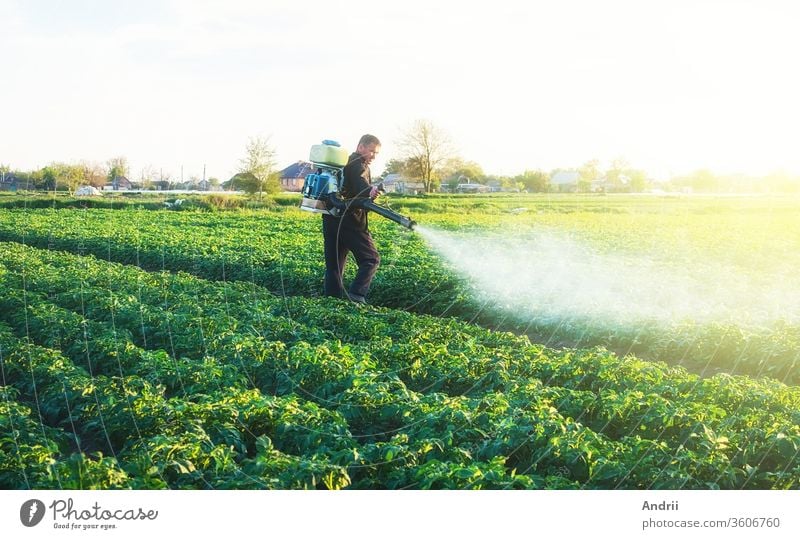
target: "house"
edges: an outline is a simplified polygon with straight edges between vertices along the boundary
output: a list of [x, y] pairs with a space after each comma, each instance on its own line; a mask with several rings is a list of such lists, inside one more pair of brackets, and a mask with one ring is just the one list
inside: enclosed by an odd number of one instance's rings
[[6, 172], [1, 174], [0, 175], [0, 191], [13, 191], [24, 190], [31, 191], [36, 188], [33, 180], [27, 177], [20, 177], [10, 172]]
[[393, 193], [398, 192], [397, 187], [398, 183], [402, 178], [401, 174], [393, 173], [385, 176], [382, 180], [384, 192], [389, 193]]
[[489, 189], [490, 192], [500, 192], [504, 190], [500, 181], [496, 180], [489, 180], [486, 185]]
[[486, 182], [486, 186], [489, 188], [489, 192], [519, 192], [520, 190], [517, 186], [513, 185], [509, 186], [509, 185], [504, 186], [502, 181], [497, 179], [493, 179]]
[[616, 183], [606, 176], [593, 180], [590, 185], [590, 191], [603, 193], [612, 192], [627, 191], [631, 183], [631, 179], [628, 175], [622, 174], [618, 174]]
[[200, 180], [197, 184], [197, 190], [204, 191], [208, 191], [212, 190], [212, 187], [210, 181], [206, 179], [202, 179], [204, 180]]
[[132, 187], [132, 182], [123, 176], [115, 176], [110, 184], [112, 190], [130, 190]]
[[408, 179], [398, 173], [391, 174], [387, 174], [382, 181], [385, 193], [414, 194], [418, 194], [425, 191], [425, 184], [421, 181]]
[[549, 183], [557, 190], [563, 192], [573, 192], [577, 190], [578, 182], [580, 178], [579, 172], [575, 171], [559, 171], [552, 176]]
[[0, 177], [0, 190], [5, 191], [16, 191], [18, 187], [21, 180], [17, 176], [12, 173], [3, 173]]
[[304, 184], [305, 177], [313, 172], [315, 168], [313, 164], [303, 161], [299, 161], [287, 167], [280, 172], [280, 183], [283, 190], [293, 192], [300, 192]]
[[598, 178], [590, 181], [590, 192], [597, 193], [604, 193], [608, 190], [609, 185], [605, 178]]

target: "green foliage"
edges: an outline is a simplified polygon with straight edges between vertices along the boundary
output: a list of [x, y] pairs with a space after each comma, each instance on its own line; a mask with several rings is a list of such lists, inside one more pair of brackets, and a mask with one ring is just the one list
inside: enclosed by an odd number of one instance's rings
[[246, 155], [240, 162], [239, 172], [230, 182], [235, 185], [238, 181], [239, 188], [250, 194], [262, 193], [273, 194], [281, 191], [280, 184], [279, 172], [275, 171], [275, 150], [269, 144], [267, 139], [258, 137], [250, 139], [246, 147]]
[[591, 182], [600, 179], [601, 174], [600, 171], [600, 165], [599, 160], [593, 159], [583, 164], [579, 169], [578, 192], [591, 192]]
[[111, 183], [115, 178], [122, 177], [127, 177], [129, 174], [129, 165], [126, 157], [122, 156], [118, 156], [108, 160], [106, 163], [107, 175], [106, 175], [108, 183]]
[[215, 194], [211, 194], [205, 195], [200, 198], [199, 203], [211, 209], [225, 209], [242, 208], [246, 206], [247, 200], [241, 197], [219, 194]]
[[448, 488], [461, 489], [560, 488], [796, 488], [800, 462], [800, 391], [777, 382], [725, 375], [701, 378], [682, 369], [616, 355], [601, 348], [559, 351], [532, 344], [524, 337], [492, 331], [457, 320], [311, 298], [277, 296], [252, 283], [206, 281], [185, 273], [150, 272], [89, 257], [7, 243], [0, 250], [0, 352], [5, 384], [0, 391], [0, 483], [3, 488]]
[[443, 182], [448, 186], [452, 193], [456, 188], [459, 183], [483, 183], [486, 178], [482, 169], [478, 163], [457, 158], [452, 158], [445, 163], [440, 174]]
[[515, 182], [522, 184], [527, 191], [532, 192], [546, 192], [550, 190], [550, 177], [547, 173], [540, 170], [527, 170], [522, 174], [514, 177]]
[[[679, 260], [699, 273], [709, 271], [707, 257], [720, 260], [757, 279], [766, 259], [788, 266], [794, 263], [783, 247], [797, 235], [796, 202], [791, 199], [681, 199], [500, 194], [479, 196], [427, 195], [423, 197], [390, 197], [390, 206], [430, 226], [462, 233], [502, 230], [526, 231], [542, 229], [562, 231], [590, 244], [599, 251], [642, 255], [672, 264]], [[205, 278], [249, 281], [280, 294], [311, 296], [319, 294], [323, 264], [319, 244], [319, 218], [296, 209], [297, 195], [282, 194], [274, 199], [275, 211], [207, 214], [194, 211], [165, 213], [133, 210], [129, 207], [150, 204], [132, 197], [97, 201], [126, 211], [7, 211], [0, 223], [0, 238], [45, 247], [85, 253], [146, 268], [186, 271]], [[697, 372], [731, 372], [773, 377], [792, 384], [800, 380], [796, 367], [800, 333], [796, 324], [787, 321], [766, 327], [747, 323], [746, 316], [731, 322], [620, 325], [599, 320], [568, 321], [529, 314], [508, 312], [477, 301], [468, 284], [425, 247], [420, 238], [376, 217], [370, 221], [383, 261], [371, 294], [372, 303], [427, 314], [463, 317], [491, 327], [527, 333], [532, 339], [549, 339], [574, 346], [602, 345], [621, 352], [681, 364]], [[66, 198], [31, 197], [23, 203], [58, 208]], [[185, 206], [196, 209], [214, 206], [200, 197]], [[234, 197], [232, 204], [259, 204]], [[529, 211], [512, 213], [520, 207]]]

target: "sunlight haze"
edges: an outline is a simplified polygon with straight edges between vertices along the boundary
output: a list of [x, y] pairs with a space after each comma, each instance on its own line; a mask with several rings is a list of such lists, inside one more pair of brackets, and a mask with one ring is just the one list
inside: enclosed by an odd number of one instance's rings
[[178, 176], [203, 175], [227, 179], [235, 172], [249, 137], [266, 136], [277, 152], [279, 169], [308, 156], [310, 145], [333, 138], [352, 151], [361, 133], [374, 133], [385, 143], [372, 171], [379, 175], [388, 159], [398, 156], [399, 135], [414, 119], [427, 118], [448, 134], [461, 158], [479, 163], [487, 174], [513, 175], [534, 168], [576, 167], [595, 157], [605, 164], [620, 156], [658, 178], [705, 168], [725, 173], [764, 174], [778, 170], [800, 173], [800, 161], [792, 130], [800, 121], [800, 78], [793, 61], [800, 44], [791, 2], [670, 1], [462, 2], [224, 1], [108, 2], [0, 1], [2, 61], [0, 163], [29, 170], [54, 161], [104, 161], [119, 154], [128, 157], [134, 178], [146, 165]]

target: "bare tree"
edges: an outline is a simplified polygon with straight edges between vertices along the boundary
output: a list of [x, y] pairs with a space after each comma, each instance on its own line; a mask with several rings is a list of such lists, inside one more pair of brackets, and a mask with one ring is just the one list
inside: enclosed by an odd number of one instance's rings
[[593, 159], [584, 163], [579, 169], [578, 191], [583, 192], [589, 192], [591, 189], [591, 183], [601, 177], [600, 164], [598, 159]]
[[149, 190], [155, 188], [156, 184], [159, 180], [161, 175], [159, 170], [152, 164], [149, 164], [144, 166], [141, 170], [140, 174], [141, 188]]
[[102, 166], [96, 162], [82, 161], [80, 164], [82, 168], [82, 183], [98, 188], [102, 188], [107, 182], [107, 176]]
[[630, 167], [630, 165], [624, 157], [617, 157], [612, 162], [610, 167], [606, 172], [606, 180], [616, 189], [622, 188], [623, 183], [623, 176], [625, 176], [627, 171]]
[[259, 192], [259, 197], [261, 199], [264, 189], [269, 193], [280, 189], [279, 182], [276, 178], [275, 168], [276, 164], [275, 159], [275, 149], [269, 145], [268, 140], [260, 137], [256, 137], [250, 139], [246, 147], [246, 156], [240, 162], [239, 173], [244, 174], [250, 174], [256, 179], [255, 191]]
[[421, 119], [415, 121], [403, 134], [399, 144], [400, 150], [409, 167], [409, 172], [419, 177], [423, 183], [426, 192], [431, 192], [440, 179], [438, 173], [441, 166], [452, 156], [453, 152], [450, 141], [445, 133], [428, 120]]

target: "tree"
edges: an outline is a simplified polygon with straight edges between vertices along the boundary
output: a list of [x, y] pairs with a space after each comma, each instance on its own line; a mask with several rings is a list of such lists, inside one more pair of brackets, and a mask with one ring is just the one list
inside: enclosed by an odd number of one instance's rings
[[640, 192], [645, 190], [648, 184], [646, 171], [632, 168], [625, 158], [620, 157], [613, 160], [609, 168], [605, 174], [606, 181], [610, 186], [611, 190], [619, 192]]
[[599, 160], [593, 159], [583, 164], [579, 169], [578, 191], [583, 192], [589, 192], [591, 189], [591, 182], [601, 177]]
[[549, 191], [550, 183], [550, 177], [546, 172], [539, 170], [526, 170], [524, 173], [515, 177], [514, 181], [523, 185], [525, 189], [531, 192], [545, 192]]
[[142, 168], [140, 175], [141, 188], [145, 190], [151, 190], [156, 189], [159, 184], [161, 177], [160, 171], [156, 167], [151, 164], [149, 164]]
[[399, 145], [401, 153], [408, 167], [407, 172], [422, 181], [426, 192], [432, 192], [440, 180], [440, 168], [452, 154], [452, 150], [448, 137], [428, 120], [417, 120], [404, 132]]
[[623, 183], [623, 176], [627, 176], [626, 172], [628, 171], [630, 167], [628, 161], [621, 157], [618, 157], [612, 161], [610, 168], [606, 172], [606, 180], [611, 185], [614, 190], [621, 190]]
[[84, 183], [85, 171], [83, 165], [77, 165], [54, 162], [41, 169], [42, 186], [47, 190], [66, 190], [71, 193], [80, 185]]
[[499, 187], [503, 190], [510, 191], [521, 191], [525, 188], [524, 184], [515, 180], [515, 178], [509, 176], [493, 175], [486, 175], [481, 179], [481, 183], [490, 186], [495, 186]]
[[720, 190], [720, 184], [719, 180], [714, 173], [706, 169], [702, 169], [694, 172], [689, 178], [689, 184], [694, 191], [703, 192], [714, 192]]
[[97, 188], [102, 188], [107, 182], [107, 175], [100, 164], [92, 162], [83, 161], [80, 165], [82, 169], [82, 183]]
[[[242, 189], [251, 194], [258, 192], [261, 199], [265, 190], [269, 195], [280, 191], [280, 182], [279, 175], [275, 170], [275, 151], [268, 143], [268, 139], [263, 139], [260, 137], [255, 137], [250, 139], [246, 147], [246, 156], [240, 160], [239, 174], [250, 174], [255, 181], [255, 186], [251, 185], [252, 179], [247, 182], [248, 187]], [[248, 188], [253, 189], [252, 193]]]
[[477, 162], [465, 161], [459, 157], [450, 157], [442, 166], [439, 173], [442, 180], [448, 187], [451, 191], [455, 191], [459, 183], [482, 183], [486, 178], [482, 168]]
[[636, 169], [632, 169], [628, 171], [628, 175], [630, 179], [629, 187], [631, 192], [643, 192], [646, 188], [648, 183], [646, 171]]
[[407, 160], [394, 158], [388, 161], [385, 166], [381, 177], [385, 177], [391, 174], [405, 174], [408, 166]]
[[456, 178], [460, 178], [465, 181], [479, 183], [485, 180], [485, 175], [481, 166], [477, 163], [473, 161], [465, 161], [459, 157], [455, 157], [448, 160], [442, 168], [442, 177], [446, 179]]
[[40, 179], [41, 185], [45, 190], [52, 191], [56, 191], [58, 173], [56, 169], [51, 165], [43, 167], [40, 171]]
[[228, 187], [229, 189], [243, 191], [248, 194], [254, 194], [259, 192], [260, 182], [252, 173], [246, 172], [240, 172], [235, 175], [227, 182], [224, 185]]
[[38, 169], [40, 170], [26, 171], [14, 171], [14, 174], [17, 178], [18, 190], [32, 190], [44, 188], [44, 183], [42, 174], [44, 169]]
[[59, 185], [67, 189], [71, 195], [80, 185], [84, 183], [85, 173], [85, 168], [81, 165], [69, 165], [61, 164], [59, 168]]
[[518, 192], [524, 190], [524, 185], [519, 182], [515, 181], [515, 179], [509, 176], [492, 176], [485, 178], [487, 185], [491, 185], [494, 180], [499, 186], [505, 190], [514, 191]]
[[118, 177], [127, 177], [129, 174], [129, 167], [126, 156], [119, 156], [108, 160], [106, 163], [107, 167], [107, 178], [109, 183]]

